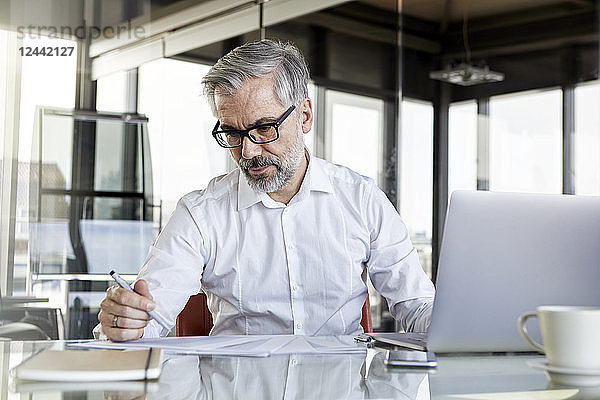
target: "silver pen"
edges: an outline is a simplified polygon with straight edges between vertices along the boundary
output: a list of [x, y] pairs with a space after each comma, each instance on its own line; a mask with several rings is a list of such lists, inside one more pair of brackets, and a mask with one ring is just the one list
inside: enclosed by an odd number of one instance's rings
[[[136, 293], [133, 289], [118, 273], [111, 269], [110, 273], [111, 277], [115, 280], [117, 284], [123, 288], [131, 292]], [[150, 316], [165, 329], [170, 330], [169, 324], [165, 318], [155, 309], [151, 311], [147, 311]]]

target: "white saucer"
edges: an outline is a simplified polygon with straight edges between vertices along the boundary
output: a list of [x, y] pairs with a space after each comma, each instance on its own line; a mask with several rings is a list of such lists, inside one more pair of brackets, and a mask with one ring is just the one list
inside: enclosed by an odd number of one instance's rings
[[535, 360], [526, 361], [528, 366], [534, 368], [544, 370], [547, 374], [552, 382], [562, 385], [571, 386], [600, 386], [600, 370], [587, 370], [567, 368], [548, 365], [546, 359], [537, 359]]

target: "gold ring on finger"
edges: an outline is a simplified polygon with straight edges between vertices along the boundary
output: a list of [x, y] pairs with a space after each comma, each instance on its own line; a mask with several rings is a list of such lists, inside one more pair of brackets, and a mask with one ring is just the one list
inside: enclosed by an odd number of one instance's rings
[[115, 328], [119, 328], [118, 323], [118, 315], [114, 315], [113, 320], [113, 327]]

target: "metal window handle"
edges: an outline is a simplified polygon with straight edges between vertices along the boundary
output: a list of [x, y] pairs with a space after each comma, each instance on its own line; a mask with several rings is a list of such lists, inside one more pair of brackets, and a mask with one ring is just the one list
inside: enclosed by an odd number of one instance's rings
[[527, 320], [534, 317], [537, 318], [537, 314], [534, 312], [529, 312], [520, 316], [518, 320], [518, 324], [519, 332], [525, 341], [529, 343], [533, 347], [541, 353], [545, 353], [543, 345], [533, 340], [529, 335], [527, 331], [526, 324]]

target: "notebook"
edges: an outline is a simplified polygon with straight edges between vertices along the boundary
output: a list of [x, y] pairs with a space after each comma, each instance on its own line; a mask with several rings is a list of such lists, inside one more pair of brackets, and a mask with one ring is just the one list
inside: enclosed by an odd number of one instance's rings
[[43, 381], [84, 382], [95, 381], [122, 381], [155, 379], [159, 377], [162, 365], [162, 349], [150, 349], [143, 350], [122, 351], [112, 350], [94, 350], [90, 351], [76, 350], [46, 350], [30, 358], [11, 370], [12, 376], [17, 379]]

